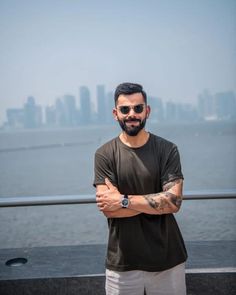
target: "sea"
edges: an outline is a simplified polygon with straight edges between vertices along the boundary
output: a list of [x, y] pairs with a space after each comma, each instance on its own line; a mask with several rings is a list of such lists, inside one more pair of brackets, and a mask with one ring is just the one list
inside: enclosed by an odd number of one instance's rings
[[[99, 146], [118, 135], [120, 131], [119, 127], [115, 125], [101, 125], [62, 129], [10, 130], [0, 131], [0, 197], [37, 196], [66, 195], [91, 195], [95, 197], [95, 190], [93, 186], [94, 168], [94, 153]], [[227, 191], [236, 188], [236, 122], [218, 122], [180, 123], [148, 123], [146, 130], [176, 143], [180, 152], [184, 181], [184, 192], [195, 191], [199, 192], [208, 191]], [[107, 244], [107, 220], [98, 210], [96, 204], [84, 204], [82, 205], [61, 205], [7, 208], [0, 208], [0, 248], [15, 248], [89, 244]], [[222, 240], [236, 240], [236, 199], [230, 200], [184, 200], [181, 209], [175, 216], [185, 241]]]

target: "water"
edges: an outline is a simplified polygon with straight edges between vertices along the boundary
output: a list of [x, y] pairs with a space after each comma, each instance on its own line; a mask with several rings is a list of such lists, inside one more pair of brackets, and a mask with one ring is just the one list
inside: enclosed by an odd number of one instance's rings
[[[90, 127], [62, 130], [43, 130], [0, 133], [0, 197], [7, 196], [59, 195], [74, 194], [94, 194], [93, 181], [93, 159], [96, 148], [119, 133], [119, 128], [115, 126], [105, 126], [101, 127]], [[17, 208], [6, 208], [0, 209], [0, 248], [26, 247], [56, 245], [72, 245], [92, 243], [106, 243], [107, 235], [107, 227], [105, 218], [98, 211], [95, 205], [76, 205]], [[185, 190], [192, 190], [225, 189], [236, 188], [236, 159], [235, 155], [236, 147], [236, 124], [218, 122], [218, 123], [178, 125], [154, 124], [148, 126], [148, 130], [175, 142], [179, 147], [185, 179]], [[220, 200], [216, 201], [183, 201], [182, 211], [176, 215], [185, 240], [236, 240], [236, 235], [234, 230], [236, 223], [235, 211], [236, 207], [236, 200]]]

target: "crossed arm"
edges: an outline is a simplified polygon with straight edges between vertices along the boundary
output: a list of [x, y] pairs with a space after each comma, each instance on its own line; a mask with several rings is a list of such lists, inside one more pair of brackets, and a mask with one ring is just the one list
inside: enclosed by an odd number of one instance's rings
[[182, 202], [182, 198], [183, 180], [179, 179], [166, 183], [163, 188], [163, 192], [151, 194], [143, 195], [129, 195], [129, 207], [125, 209], [121, 207], [121, 200], [122, 196], [116, 187], [106, 178], [104, 185], [97, 185], [96, 199], [99, 210], [102, 211], [105, 216], [109, 218], [114, 218], [131, 217], [137, 215], [141, 213], [154, 214], [158, 215], [163, 214], [176, 213], [180, 208]]

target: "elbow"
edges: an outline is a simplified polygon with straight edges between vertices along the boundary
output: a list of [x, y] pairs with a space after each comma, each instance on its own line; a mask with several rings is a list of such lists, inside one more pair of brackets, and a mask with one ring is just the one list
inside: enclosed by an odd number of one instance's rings
[[179, 202], [175, 204], [175, 205], [173, 209], [173, 213], [176, 213], [180, 211], [181, 206], [182, 202], [182, 197]]
[[174, 213], [176, 213], [180, 210], [182, 203], [183, 197], [182, 193], [178, 195], [176, 195], [176, 199], [174, 203]]
[[171, 213], [178, 213], [180, 209], [180, 207], [175, 207], [174, 209], [173, 207], [173, 212]]

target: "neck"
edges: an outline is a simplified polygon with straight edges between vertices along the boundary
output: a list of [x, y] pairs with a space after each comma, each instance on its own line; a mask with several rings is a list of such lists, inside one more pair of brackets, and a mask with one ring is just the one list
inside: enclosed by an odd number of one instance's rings
[[143, 129], [135, 136], [129, 136], [127, 133], [123, 132], [121, 133], [119, 137], [122, 142], [126, 145], [130, 147], [140, 147], [142, 146], [148, 141], [149, 137], [149, 133]]

